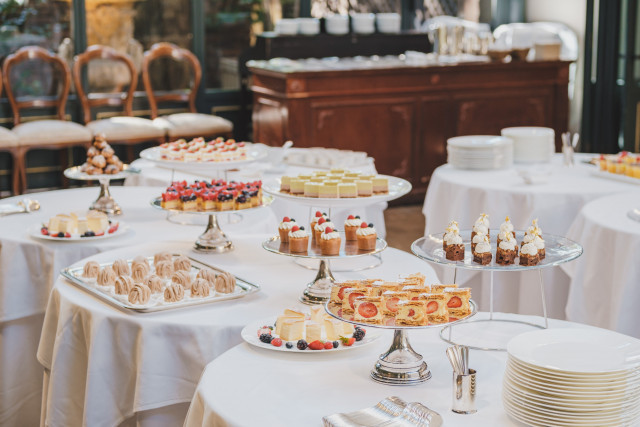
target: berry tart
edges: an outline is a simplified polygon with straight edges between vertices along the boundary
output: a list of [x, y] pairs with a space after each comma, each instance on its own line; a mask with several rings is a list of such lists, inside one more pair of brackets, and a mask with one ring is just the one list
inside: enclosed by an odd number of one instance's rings
[[290, 231], [296, 223], [295, 220], [285, 216], [279, 226], [278, 230], [281, 243], [285, 243], [289, 242], [289, 233]]
[[307, 252], [308, 248], [308, 244], [309, 238], [307, 233], [304, 228], [297, 225], [294, 225], [290, 230], [288, 234], [290, 252], [295, 253], [302, 253]]
[[330, 218], [320, 217], [317, 222], [313, 229], [314, 238], [316, 245], [321, 245], [320, 236], [323, 233], [327, 227], [334, 229], [335, 225], [331, 222]]
[[356, 231], [357, 244], [359, 250], [370, 251], [376, 248], [377, 233], [372, 223], [368, 223], [362, 222], [360, 226]]
[[327, 223], [325, 230], [321, 233], [320, 238], [320, 246], [322, 255], [338, 255], [340, 250], [341, 242], [341, 238], [339, 233], [335, 229], [331, 227], [332, 223]]
[[344, 225], [345, 235], [345, 239], [348, 241], [353, 241], [357, 240], [356, 232], [361, 225], [361, 221], [360, 216], [356, 215], [349, 215], [345, 221]]

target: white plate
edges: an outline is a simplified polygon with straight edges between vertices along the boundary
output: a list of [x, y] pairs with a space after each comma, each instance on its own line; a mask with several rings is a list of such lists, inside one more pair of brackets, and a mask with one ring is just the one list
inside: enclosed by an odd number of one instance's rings
[[545, 370], [544, 368], [526, 363], [518, 360], [512, 357], [509, 357], [509, 362], [531, 373], [539, 376], [543, 376], [560, 379], [567, 381], [578, 383], [602, 382], [611, 381], [624, 380], [632, 378], [635, 379], [640, 375], [640, 368], [636, 368], [625, 371], [621, 371], [608, 374], [593, 374], [567, 373], [554, 370]]
[[514, 142], [509, 138], [500, 136], [480, 135], [467, 135], [465, 136], [460, 136], [447, 139], [447, 145], [452, 147], [475, 150], [482, 150], [491, 149], [497, 147], [503, 147], [512, 146]]
[[260, 341], [257, 335], [257, 331], [263, 326], [274, 326], [277, 317], [272, 317], [252, 322], [243, 328], [241, 335], [246, 342], [252, 345], [266, 349], [277, 351], [284, 351], [284, 352], [313, 354], [322, 353], [330, 353], [355, 349], [360, 348], [377, 340], [382, 335], [381, 332], [373, 328], [366, 328], [366, 334], [362, 341], [357, 341], [351, 346], [343, 346], [342, 343], [339, 347], [329, 350], [298, 350], [294, 341], [294, 347], [291, 349], [286, 348], [284, 339], [281, 347], [276, 347], [270, 344], [264, 343]]
[[117, 221], [119, 225], [118, 229], [113, 233], [104, 232], [106, 233], [102, 236], [80, 237], [80, 235], [75, 234], [68, 238], [64, 237], [53, 237], [49, 235], [43, 235], [41, 232], [42, 225], [34, 225], [29, 228], [28, 233], [30, 237], [45, 240], [63, 242], [87, 242], [106, 239], [123, 235], [128, 231], [128, 228], [123, 221]]
[[626, 175], [617, 174], [604, 171], [599, 170], [592, 170], [591, 173], [594, 176], [598, 177], [617, 181], [624, 182], [631, 184], [640, 185], [640, 179], [626, 176]]
[[205, 173], [212, 171], [228, 170], [247, 165], [267, 157], [267, 151], [247, 144], [249, 148], [247, 152], [247, 158], [242, 160], [220, 161], [179, 161], [162, 159], [159, 147], [154, 147], [143, 150], [140, 154], [141, 158], [155, 163], [159, 166], [170, 169], [174, 169], [194, 173]]
[[640, 383], [640, 374], [636, 371], [631, 371], [628, 375], [624, 375], [615, 377], [604, 377], [570, 378], [552, 375], [551, 373], [541, 373], [541, 371], [534, 370], [519, 364], [513, 359], [508, 359], [508, 369], [519, 375], [524, 375], [535, 381], [566, 387], [601, 387], [610, 385], [629, 384]]
[[81, 166], [76, 166], [68, 168], [64, 172], [65, 177], [70, 179], [90, 181], [93, 180], [101, 181], [99, 180], [114, 180], [125, 179], [132, 173], [139, 173], [139, 170], [131, 168], [128, 164], [123, 165], [123, 170], [116, 174], [107, 174], [91, 175], [81, 171]]
[[525, 333], [515, 337], [508, 343], [507, 350], [509, 355], [521, 361], [547, 369], [551, 369], [566, 372], [593, 374], [606, 373], [613, 373], [630, 369], [640, 365], [640, 340], [614, 332], [602, 329], [589, 328], [585, 329], [571, 328], [569, 329], [546, 329]]
[[383, 175], [378, 176], [388, 178], [389, 190], [388, 194], [375, 194], [369, 197], [343, 198], [313, 198], [293, 195], [280, 192], [280, 178], [270, 180], [263, 183], [263, 190], [268, 193], [276, 197], [292, 201], [302, 205], [323, 208], [340, 207], [344, 208], [353, 207], [361, 207], [383, 202], [394, 200], [405, 195], [411, 191], [412, 187], [411, 183], [401, 178]]

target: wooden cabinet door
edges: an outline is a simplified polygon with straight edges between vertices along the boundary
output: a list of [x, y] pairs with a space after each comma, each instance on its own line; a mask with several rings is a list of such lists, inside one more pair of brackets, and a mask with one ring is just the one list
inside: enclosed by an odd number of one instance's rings
[[333, 99], [329, 101], [311, 101], [310, 107], [311, 113], [310, 126], [307, 131], [310, 146], [366, 151], [374, 160], [379, 173], [411, 179], [412, 172], [411, 168], [412, 148], [415, 133], [414, 106], [412, 99], [375, 97], [377, 98]]
[[286, 120], [287, 115], [285, 114], [286, 110], [285, 106], [278, 100], [259, 96], [255, 96], [252, 115], [254, 141], [274, 146], [279, 146], [283, 144], [288, 136]]
[[446, 142], [448, 138], [454, 136], [455, 128], [455, 120], [453, 116], [453, 109], [450, 97], [445, 95], [432, 95], [420, 97], [418, 123], [419, 123], [418, 140], [414, 161], [415, 175], [415, 186], [425, 190], [435, 168], [447, 162]]

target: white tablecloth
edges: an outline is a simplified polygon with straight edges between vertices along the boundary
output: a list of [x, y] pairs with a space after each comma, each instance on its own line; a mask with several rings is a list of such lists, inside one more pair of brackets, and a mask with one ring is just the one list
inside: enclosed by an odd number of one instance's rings
[[[79, 242], [52, 242], [30, 237], [26, 231], [31, 228], [39, 229], [40, 224], [47, 222], [50, 217], [60, 213], [85, 210], [98, 195], [98, 189], [93, 187], [31, 194], [28, 196], [41, 202], [41, 210], [30, 214], [17, 214], [0, 218], [0, 359], [0, 425], [7, 426], [33, 425], [38, 424], [42, 385], [42, 370], [35, 357], [43, 317], [51, 290], [60, 270], [86, 257], [108, 250], [149, 242], [178, 240], [192, 242], [204, 231], [204, 225], [195, 226], [174, 224], [167, 221], [165, 212], [152, 208], [148, 202], [160, 194], [161, 188], [143, 187], [112, 187], [112, 194], [123, 210], [123, 215], [116, 218], [130, 228], [120, 236], [102, 240]], [[249, 233], [275, 233], [278, 222], [270, 209], [266, 208], [251, 212], [243, 212], [243, 221], [231, 225], [221, 216], [221, 226], [231, 239], [240, 234]], [[15, 203], [23, 197], [16, 197], [1, 200], [0, 203]]]
[[576, 262], [562, 267], [571, 276], [571, 282], [567, 310], [567, 319], [614, 330], [640, 338], [640, 314], [637, 308], [640, 301], [640, 222], [631, 220], [627, 215], [628, 210], [640, 207], [640, 186], [638, 192], [619, 194], [595, 200], [584, 206], [568, 233], [568, 237], [581, 242], [584, 247], [584, 255]]
[[[139, 159], [132, 163], [134, 167], [140, 169], [142, 173], [129, 176], [125, 181], [125, 185], [147, 186], [168, 186], [172, 180], [185, 180], [189, 182], [198, 179], [224, 178], [223, 172], [215, 172], [209, 176], [190, 174], [163, 168], [143, 159]], [[265, 182], [276, 179], [283, 175], [296, 175], [309, 172], [318, 169], [298, 166], [286, 166], [281, 170], [275, 171], [269, 168], [269, 163], [256, 162], [239, 171], [228, 173], [227, 180], [248, 181], [261, 179]], [[383, 239], [386, 235], [386, 231], [383, 212], [387, 206], [387, 202], [347, 209], [335, 209], [313, 208], [313, 212], [320, 210], [330, 214], [336, 225], [341, 227], [344, 220], [350, 214], [359, 215], [368, 222], [374, 223], [379, 234]], [[283, 199], [276, 199], [270, 207], [278, 219], [287, 216], [294, 218], [299, 222], [306, 224], [312, 212], [311, 208]], [[377, 173], [373, 163], [363, 166], [351, 168], [351, 170], [371, 174]]]
[[[134, 314], [123, 312], [108, 305], [61, 279], [56, 282], [48, 306], [37, 359], [51, 372], [45, 402], [47, 423], [53, 426], [65, 425], [112, 426], [137, 413], [178, 403], [190, 401], [205, 365], [228, 349], [241, 342], [240, 331], [248, 322], [276, 315], [286, 307], [295, 306], [305, 286], [316, 273], [296, 265], [291, 258], [270, 253], [261, 248], [261, 243], [269, 234], [234, 238], [236, 250], [226, 254], [206, 255], [190, 252], [191, 243], [149, 244], [94, 255], [91, 259], [104, 261], [141, 254], [151, 254], [164, 249], [186, 253], [193, 257], [219, 266], [263, 287], [261, 291], [242, 299], [162, 313]], [[383, 264], [375, 269], [357, 273], [334, 273], [338, 279], [372, 277], [392, 279], [402, 274], [420, 271], [427, 275], [428, 282], [437, 280], [432, 268], [417, 258], [396, 249], [388, 249], [382, 253]], [[238, 386], [236, 382], [224, 383], [223, 388], [230, 390]], [[152, 426], [170, 425], [156, 419]]]
[[[514, 169], [495, 171], [476, 171], [460, 170], [447, 165], [437, 168], [431, 178], [423, 209], [426, 219], [425, 234], [443, 232], [448, 223], [454, 219], [459, 222], [461, 229], [471, 229], [479, 214], [484, 212], [490, 215], [491, 227], [498, 229], [507, 214], [516, 229], [526, 229], [534, 218], [538, 218], [542, 232], [565, 236], [581, 208], [590, 201], [610, 194], [636, 190], [637, 186], [613, 180], [592, 176], [595, 166], [583, 164], [582, 160], [588, 159], [594, 155], [581, 154], [576, 156], [576, 166], [572, 168], [562, 167], [562, 156], [556, 154], [550, 168], [549, 182], [527, 186]], [[538, 272], [495, 273], [495, 310], [537, 315], [542, 313]], [[556, 318], [565, 318], [565, 309], [569, 287], [569, 277], [560, 268], [547, 268], [543, 272], [549, 315]], [[489, 310], [489, 274], [462, 272], [458, 277], [460, 282], [471, 286], [482, 310]], [[445, 280], [453, 277], [452, 268], [436, 267], [436, 271]]]
[[[208, 365], [198, 385], [184, 427], [253, 426], [322, 426], [322, 417], [336, 413], [350, 412], [370, 407], [386, 397], [397, 396], [408, 402], [420, 402], [444, 417], [444, 426], [519, 426], [507, 416], [501, 404], [502, 381], [506, 360], [506, 352], [470, 351], [470, 367], [477, 371], [477, 413], [472, 415], [459, 415], [450, 411], [452, 400], [452, 369], [445, 355], [447, 344], [438, 337], [439, 328], [412, 332], [409, 336], [413, 348], [424, 357], [432, 373], [432, 379], [417, 386], [396, 387], [378, 384], [369, 378], [369, 373], [379, 354], [385, 351], [391, 343], [392, 332], [388, 331], [377, 343], [356, 350], [340, 353], [300, 354], [282, 353], [254, 347], [244, 343], [233, 348]], [[533, 316], [497, 315], [501, 318], [517, 318], [541, 323], [541, 319]], [[583, 327], [569, 322], [553, 320], [550, 327]], [[234, 383], [234, 387], [220, 386]], [[484, 318], [484, 312], [477, 315]], [[490, 325], [483, 323], [485, 329]]]

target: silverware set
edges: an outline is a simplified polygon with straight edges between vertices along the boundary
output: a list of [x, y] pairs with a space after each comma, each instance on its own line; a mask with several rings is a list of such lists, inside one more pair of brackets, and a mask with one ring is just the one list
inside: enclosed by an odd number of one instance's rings
[[453, 398], [452, 411], [461, 414], [472, 414], [476, 412], [475, 404], [476, 388], [476, 371], [469, 368], [469, 348], [466, 346], [456, 345], [446, 349], [446, 354], [453, 368]]
[[580, 134], [576, 133], [572, 136], [570, 132], [565, 132], [561, 134], [562, 147], [562, 151], [564, 155], [564, 166], [574, 166], [574, 153], [577, 147], [579, 140], [579, 135]]
[[36, 200], [26, 198], [15, 204], [0, 204], [0, 216], [5, 216], [13, 214], [26, 213], [30, 213], [36, 211], [40, 209], [40, 203]]

